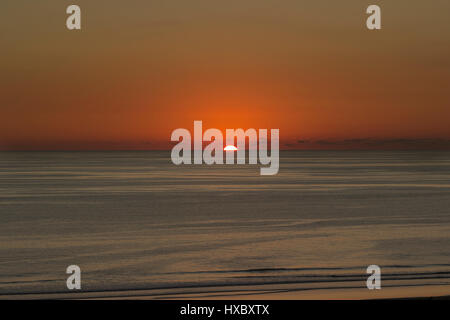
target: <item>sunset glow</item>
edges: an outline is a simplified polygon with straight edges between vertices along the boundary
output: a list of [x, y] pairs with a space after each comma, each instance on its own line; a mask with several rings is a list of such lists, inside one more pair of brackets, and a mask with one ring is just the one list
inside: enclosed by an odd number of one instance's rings
[[[446, 85], [450, 80], [449, 32], [447, 26], [449, 1], [439, 1], [443, 8], [423, 17], [420, 29], [399, 1], [387, 1], [384, 9], [389, 15], [389, 31], [371, 32], [365, 26], [366, 12], [355, 1], [329, 1], [326, 12], [316, 2], [286, 1], [275, 6], [245, 0], [241, 3], [174, 1], [176, 10], [161, 2], [136, 1], [123, 12], [124, 4], [117, 0], [107, 11], [102, 2], [90, 2], [86, 12], [91, 26], [81, 32], [66, 30], [64, 10], [52, 7], [54, 0], [27, 2], [27, 12], [43, 19], [37, 28], [31, 27], [35, 22], [17, 21], [24, 1], [6, 1], [12, 13], [4, 16], [1, 22], [12, 31], [2, 34], [2, 85], [0, 89], [0, 150], [169, 150], [172, 146], [169, 140], [172, 129], [189, 127], [194, 119], [201, 119], [208, 128], [280, 128], [280, 150], [351, 149], [450, 149], [450, 96]], [[428, 2], [412, 0], [416, 12], [430, 12]], [[257, 10], [264, 23], [251, 20]], [[111, 37], [111, 28], [120, 31], [116, 37]], [[327, 18], [322, 17], [328, 12], [340, 12]], [[60, 10], [63, 16], [55, 18]]]

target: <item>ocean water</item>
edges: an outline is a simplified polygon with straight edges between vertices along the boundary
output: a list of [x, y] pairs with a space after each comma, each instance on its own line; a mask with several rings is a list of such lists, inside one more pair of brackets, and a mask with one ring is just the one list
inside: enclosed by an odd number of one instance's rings
[[238, 285], [256, 288], [262, 284], [294, 284], [301, 290], [317, 288], [365, 287], [367, 266], [374, 264], [381, 266], [383, 286], [411, 286], [450, 283], [450, 152], [392, 152], [314, 151], [280, 152], [280, 174], [273, 176], [259, 176], [259, 165], [209, 166], [182, 165], [177, 167], [171, 163], [169, 150], [143, 152], [0, 152], [0, 294], [49, 293], [66, 292], [66, 267], [75, 264], [81, 267], [83, 291], [120, 291], [164, 288], [183, 288]]

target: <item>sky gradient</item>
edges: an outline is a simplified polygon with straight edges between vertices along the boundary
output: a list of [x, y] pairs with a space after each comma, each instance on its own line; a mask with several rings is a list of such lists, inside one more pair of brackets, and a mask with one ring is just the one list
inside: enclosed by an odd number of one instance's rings
[[[54, 1], [7, 0], [0, 3], [0, 38], [2, 43], [0, 65], [0, 150], [48, 150], [155, 149], [170, 148], [170, 133], [177, 128], [193, 129], [193, 120], [203, 120], [203, 128], [279, 128], [282, 149], [380, 149], [387, 148], [450, 149], [450, 28], [448, 22], [449, 0], [421, 1], [417, 0], [377, 1], [290, 1], [259, 0], [219, 1], [137, 1]], [[369, 4], [379, 4], [382, 9], [382, 31], [368, 31], [365, 26], [365, 10]], [[70, 31], [65, 28], [66, 6], [76, 4], [82, 8], [82, 31]]]

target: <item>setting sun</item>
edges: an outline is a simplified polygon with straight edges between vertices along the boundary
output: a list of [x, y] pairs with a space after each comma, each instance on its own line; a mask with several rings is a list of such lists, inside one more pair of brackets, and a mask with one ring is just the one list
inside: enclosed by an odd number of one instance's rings
[[227, 145], [224, 149], [224, 151], [236, 151], [238, 150], [237, 147], [236, 147], [232, 145]]

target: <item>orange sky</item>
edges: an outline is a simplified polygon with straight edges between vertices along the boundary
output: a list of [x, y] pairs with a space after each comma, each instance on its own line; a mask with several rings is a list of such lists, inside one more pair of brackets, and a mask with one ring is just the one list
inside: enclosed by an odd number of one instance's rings
[[[358, 1], [278, 1], [270, 0], [210, 1], [108, 1], [108, 5], [93, 1], [31, 1], [19, 0], [1, 4], [0, 37], [3, 43], [0, 64], [0, 150], [95, 149], [157, 149], [170, 147], [171, 130], [181, 127], [192, 129], [194, 120], [203, 120], [203, 128], [280, 128], [281, 147], [288, 148], [450, 148], [450, 31], [448, 24], [449, 1], [371, 1], [382, 6], [382, 31], [370, 31], [365, 28], [365, 9], [369, 3]], [[83, 19], [81, 31], [68, 31], [65, 27], [65, 8], [73, 2], [81, 6]]]

